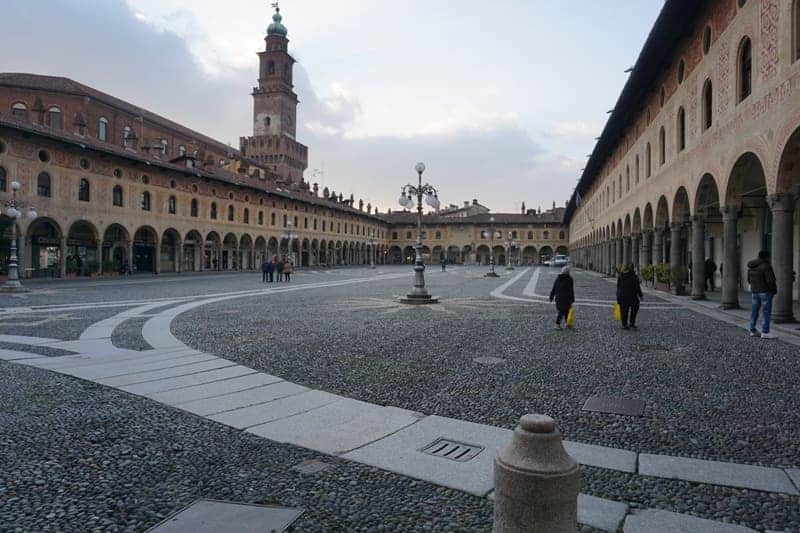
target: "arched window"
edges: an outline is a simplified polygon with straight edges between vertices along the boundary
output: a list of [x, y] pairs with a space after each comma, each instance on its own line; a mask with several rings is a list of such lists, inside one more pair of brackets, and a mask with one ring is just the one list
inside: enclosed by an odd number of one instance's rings
[[435, 239], [441, 239], [441, 231], [436, 231], [435, 234]]
[[660, 107], [663, 107], [666, 99], [665, 90], [663, 86], [660, 90], [659, 99], [659, 103]]
[[78, 201], [90, 202], [90, 185], [88, 179], [83, 178], [79, 181], [78, 196]]
[[123, 146], [127, 148], [128, 147], [130, 147], [133, 134], [132, 128], [129, 126], [125, 126], [123, 129]]
[[738, 57], [738, 103], [747, 98], [752, 93], [752, 46], [749, 38], [745, 36], [740, 45]]
[[304, 219], [304, 229], [308, 229], [308, 219], [306, 216]]
[[630, 167], [628, 166], [626, 166], [626, 193], [630, 191]]
[[703, 129], [706, 130], [712, 127], [713, 121], [713, 86], [711, 80], [706, 80], [703, 90], [703, 107], [702, 111], [703, 117]]
[[97, 136], [99, 140], [104, 142], [107, 141], [108, 131], [108, 122], [106, 118], [101, 117], [98, 122], [98, 131]]
[[708, 54], [710, 50], [711, 44], [712, 35], [710, 26], [706, 26], [703, 33], [702, 42], [702, 49], [704, 55]]
[[243, 212], [243, 223], [245, 224], [249, 224], [249, 209], [247, 208], [245, 208]]
[[645, 175], [648, 179], [651, 175], [652, 168], [651, 161], [652, 160], [651, 153], [651, 147], [650, 143], [647, 143], [645, 153]]
[[270, 216], [270, 224], [273, 226], [277, 225], [276, 224], [276, 215], [273, 211]]
[[659, 132], [659, 164], [664, 166], [666, 158], [666, 145], [665, 130], [662, 125]]
[[168, 199], [168, 213], [171, 214], [176, 214], [177, 210], [177, 201], [175, 196], [170, 196]]
[[288, 225], [288, 217], [285, 213], [283, 216], [283, 227], [287, 227]]
[[113, 206], [122, 207], [123, 205], [123, 190], [121, 186], [118, 185], [113, 188], [112, 195], [112, 200]]
[[234, 207], [231, 205], [229, 205], [227, 211], [227, 220], [230, 221], [234, 221]]
[[14, 117], [21, 120], [27, 120], [27, 108], [25, 104], [21, 102], [17, 102], [12, 105], [11, 112]]
[[197, 217], [198, 215], [198, 203], [197, 199], [192, 199], [190, 205], [190, 216], [193, 217]]
[[398, 233], [396, 232], [392, 232], [392, 240], [397, 240], [398, 238]]
[[623, 193], [622, 186], [622, 174], [620, 174], [618, 180], [618, 197], [621, 198], [622, 198], [622, 191]]
[[565, 238], [565, 233], [566, 232], [562, 231], [560, 232], [559, 233], [559, 240], [564, 240]]
[[148, 191], [144, 191], [141, 195], [140, 200], [140, 206], [143, 211], [151, 211], [151, 196]]
[[677, 114], [677, 139], [678, 153], [684, 150], [686, 146], [686, 127], [685, 112], [683, 107], [680, 107]]
[[275, 62], [271, 60], [267, 62], [267, 75], [274, 75], [275, 73]]
[[298, 218], [299, 217], [295, 216], [293, 222], [294, 227], [298, 228]]
[[543, 233], [543, 240], [549, 240], [549, 231], [545, 230]]
[[638, 153], [635, 158], [635, 184], [639, 185], [638, 184], [640, 180], [640, 161]]
[[186, 147], [183, 145], [179, 145], [178, 150], [179, 156], [182, 157], [186, 155]]
[[214, 202], [212, 202], [210, 208], [210, 218], [216, 220], [217, 218], [217, 204]]
[[41, 197], [51, 197], [51, 179], [49, 173], [43, 172], [38, 175], [37, 180], [37, 195]]
[[62, 115], [60, 110], [57, 106], [53, 106], [48, 109], [46, 117], [47, 117], [47, 125], [52, 128], [57, 129], [62, 129]]
[[258, 216], [258, 224], [260, 225], [264, 225], [264, 215], [263, 211], [259, 211]]
[[794, 4], [792, 17], [793, 53], [792, 60], [797, 61], [800, 57], [800, 0], [795, 0]]
[[168, 155], [169, 147], [168, 142], [165, 138], [160, 141], [160, 149], [161, 155], [166, 156]]
[[677, 69], [677, 75], [678, 83], [680, 84], [684, 81], [685, 71], [685, 62], [682, 58], [679, 62]]
[[316, 218], [314, 218], [313, 221], [313, 229], [316, 231], [318, 228], [318, 222]]

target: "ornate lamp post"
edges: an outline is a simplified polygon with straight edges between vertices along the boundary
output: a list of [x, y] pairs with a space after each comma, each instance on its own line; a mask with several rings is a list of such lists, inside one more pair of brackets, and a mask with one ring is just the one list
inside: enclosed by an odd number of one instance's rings
[[515, 270], [512, 261], [512, 253], [513, 249], [517, 246], [517, 239], [513, 238], [512, 232], [508, 232], [508, 240], [506, 241], [508, 253], [507, 251], [507, 257], [506, 264], [507, 262], [506, 270]]
[[293, 223], [291, 220], [287, 220], [287, 231], [282, 237], [287, 239], [287, 257], [296, 267], [295, 262], [292, 256], [292, 231]]
[[425, 170], [425, 163], [417, 163], [415, 169], [418, 175], [418, 185], [408, 184], [402, 187], [399, 202], [401, 206], [409, 209], [413, 208], [415, 203], [412, 196], [416, 196], [417, 214], [417, 239], [415, 249], [415, 263], [414, 270], [415, 274], [413, 291], [404, 298], [400, 298], [402, 303], [413, 304], [433, 304], [438, 303], [438, 299], [430, 295], [425, 288], [424, 275], [425, 268], [422, 257], [422, 228], [423, 196], [427, 197], [425, 202], [436, 210], [440, 206], [436, 189], [428, 184], [422, 185], [422, 175]]
[[484, 235], [489, 232], [490, 236], [490, 260], [489, 264], [490, 268], [489, 272], [485, 274], [485, 277], [500, 277], [495, 271], [494, 244], [495, 233], [496, 231], [494, 225], [495, 220], [493, 216], [489, 218], [490, 227], [484, 230]]
[[374, 229], [371, 229], [368, 241], [370, 253], [370, 268], [375, 270], [376, 266], [374, 260], [375, 252], [375, 248]]
[[[27, 292], [30, 290], [22, 285], [19, 278], [17, 249], [16, 238], [17, 240], [16, 223], [17, 219], [22, 215], [21, 209], [25, 209], [25, 205], [17, 201], [17, 192], [21, 187], [20, 183], [16, 181], [12, 181], [10, 185], [12, 192], [12, 198], [4, 204], [7, 208], [6, 213], [11, 219], [12, 233], [11, 238], [10, 257], [8, 275], [8, 279], [0, 288], [0, 292]], [[28, 205], [27, 217], [32, 220], [38, 216], [33, 205]]]

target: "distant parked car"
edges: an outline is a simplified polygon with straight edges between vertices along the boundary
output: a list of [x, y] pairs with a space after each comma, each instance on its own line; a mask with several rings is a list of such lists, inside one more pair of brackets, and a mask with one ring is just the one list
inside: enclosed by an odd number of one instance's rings
[[544, 263], [541, 263], [545, 266], [550, 266], [552, 265], [552, 261], [549, 259], [546, 260], [542, 262]]
[[569, 257], [568, 257], [564, 255], [556, 255], [552, 261], [552, 262], [551, 266], [560, 267], [566, 266], [569, 262]]

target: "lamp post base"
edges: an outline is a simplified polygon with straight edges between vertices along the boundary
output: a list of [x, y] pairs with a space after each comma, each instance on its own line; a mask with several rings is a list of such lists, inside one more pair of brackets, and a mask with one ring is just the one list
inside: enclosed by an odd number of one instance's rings
[[404, 304], [415, 305], [419, 305], [436, 304], [440, 303], [438, 297], [434, 297], [428, 294], [421, 295], [412, 293], [400, 299], [400, 302]]
[[486, 273], [484, 277], [496, 278], [501, 276], [493, 271], [489, 271], [491, 272]]
[[31, 292], [31, 290], [23, 285], [17, 280], [8, 280], [0, 286], [0, 293], [24, 293]]

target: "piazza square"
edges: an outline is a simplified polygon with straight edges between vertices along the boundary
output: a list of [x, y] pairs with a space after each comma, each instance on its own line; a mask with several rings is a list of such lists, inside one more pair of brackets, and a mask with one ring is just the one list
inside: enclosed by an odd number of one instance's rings
[[[271, 531], [792, 532], [800, 530], [800, 283], [800, 9], [800, 0], [672, 0], [634, 7], [619, 20], [598, 20], [596, 55], [581, 66], [616, 71], [593, 87], [534, 81], [501, 52], [516, 41], [541, 44], [523, 23], [550, 24], [564, 39], [581, 39], [575, 6], [498, 5], [497, 14], [509, 22], [495, 44], [448, 43], [449, 32], [480, 23], [487, 7], [443, 5], [425, 12], [425, 23], [443, 28], [430, 44], [408, 43], [409, 52], [448, 94], [384, 91], [405, 58], [374, 59], [397, 44], [396, 7], [344, 3], [332, 19], [328, 4], [231, 0], [229, 28], [205, 31], [218, 4], [124, 0], [90, 8], [67, 0], [77, 32], [40, 65], [23, 52], [0, 77], [0, 436], [0, 531], [240, 532]], [[115, 90], [142, 58], [104, 62], [117, 43], [75, 62], [75, 51], [108, 29], [134, 43], [155, 42], [164, 56], [184, 51], [208, 88], [165, 77], [148, 89]], [[458, 93], [463, 57], [480, 50], [499, 55], [492, 75], [517, 81], [489, 91], [476, 80]], [[20, 27], [37, 17], [49, 26], [65, 6], [45, 12], [12, 0], [11, 20]], [[517, 90], [546, 94], [551, 85], [581, 103], [511, 99]], [[578, 61], [565, 46], [551, 58], [529, 57], [523, 69], [550, 69], [556, 61]], [[487, 113], [466, 126], [456, 118], [469, 100]], [[638, 23], [637, 35], [616, 41], [608, 32], [625, 23]], [[174, 93], [186, 99], [172, 110], [156, 103]], [[255, 41], [259, 51], [243, 59], [226, 48], [249, 50]], [[449, 68], [428, 70], [440, 54], [449, 58]], [[416, 114], [432, 119], [406, 130]], [[372, 52], [357, 48], [376, 36]]]

